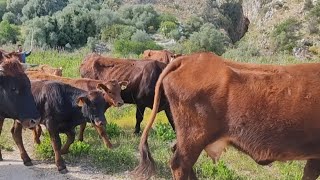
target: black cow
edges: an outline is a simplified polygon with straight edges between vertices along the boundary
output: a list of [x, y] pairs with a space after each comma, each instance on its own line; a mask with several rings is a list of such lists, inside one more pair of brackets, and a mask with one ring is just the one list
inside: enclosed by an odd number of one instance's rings
[[[8, 60], [4, 59], [0, 65], [0, 134], [1, 134], [3, 123], [5, 118], [19, 119], [25, 128], [36, 126], [34, 125], [38, 124], [40, 115], [36, 108], [35, 102], [31, 92], [31, 87], [30, 82], [25, 73], [20, 63], [16, 60]], [[1, 148], [0, 150], [0, 160], [2, 160]]]
[[[85, 91], [63, 83], [52, 81], [32, 81], [32, 91], [38, 109], [41, 115], [41, 124], [45, 125], [50, 135], [52, 145], [55, 155], [55, 161], [59, 171], [63, 173], [67, 172], [65, 163], [60, 154], [65, 154], [75, 138], [75, 127], [85, 122], [91, 122], [97, 127], [105, 131], [106, 120], [104, 114], [108, 106], [109, 106], [104, 99], [102, 91], [95, 90], [91, 91]], [[21, 137], [22, 129], [20, 123], [16, 123], [12, 129], [13, 136], [18, 140], [18, 146], [21, 153], [25, 157], [21, 157], [26, 165], [31, 165], [31, 161], [23, 146]], [[58, 133], [65, 133], [67, 136], [67, 142], [61, 149], [61, 141]]]
[[[135, 133], [140, 133], [140, 125], [143, 119], [144, 112], [146, 107], [152, 108], [153, 104], [153, 100], [155, 91], [155, 86], [161, 72], [167, 65], [159, 61], [149, 60], [140, 61], [138, 60], [132, 60], [128, 59], [124, 60], [115, 58], [104, 57], [96, 54], [91, 54], [86, 57], [81, 65], [80, 70], [81, 77], [84, 77], [93, 79], [97, 79], [105, 81], [116, 79], [119, 81], [130, 81], [126, 89], [121, 92], [121, 96], [125, 103], [135, 104], [137, 105], [136, 116], [136, 120]], [[165, 110], [165, 112], [172, 127], [174, 128], [170, 108], [164, 96], [161, 100], [160, 105], [159, 111]]]

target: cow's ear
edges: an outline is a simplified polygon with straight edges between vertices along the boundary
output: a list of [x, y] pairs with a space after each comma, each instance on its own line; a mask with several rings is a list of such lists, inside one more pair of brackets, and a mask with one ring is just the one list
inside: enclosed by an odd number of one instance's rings
[[106, 87], [108, 86], [103, 85], [105, 84], [100, 83], [98, 85], [97, 83], [96, 89], [100, 90], [106, 93], [110, 90]]
[[129, 81], [120, 81], [119, 84], [121, 88], [121, 90], [125, 90], [127, 87], [129, 83]]
[[76, 102], [79, 107], [85, 106], [83, 105], [85, 104], [89, 101], [87, 97], [85, 96], [80, 96], [82, 97], [78, 97], [77, 102]]

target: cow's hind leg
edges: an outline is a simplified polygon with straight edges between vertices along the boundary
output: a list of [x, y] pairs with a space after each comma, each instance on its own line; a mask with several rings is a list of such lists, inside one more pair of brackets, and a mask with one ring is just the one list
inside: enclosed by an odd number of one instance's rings
[[30, 158], [27, 153], [25, 149], [23, 144], [22, 133], [22, 125], [16, 121], [15, 120], [12, 129], [11, 127], [11, 132], [14, 140], [19, 149], [21, 157], [24, 163], [24, 165], [29, 166], [33, 165]]
[[71, 131], [66, 132], [67, 137], [67, 141], [66, 142], [62, 148], [61, 150], [61, 154], [67, 154], [69, 152], [69, 148], [72, 143], [74, 142], [75, 138], [75, 131], [73, 130], [69, 130]]
[[138, 134], [139, 134], [141, 129], [141, 123], [143, 119], [145, 108], [146, 107], [137, 104], [136, 113], [136, 121], [135, 132], [133, 133]]
[[86, 122], [82, 124], [81, 123], [80, 128], [78, 138], [79, 141], [83, 141], [84, 131], [86, 127], [87, 122], [86, 124]]
[[172, 159], [171, 160], [171, 169], [173, 176], [175, 180], [185, 180], [189, 179], [192, 180], [197, 179], [195, 174], [192, 168], [195, 163], [197, 160], [201, 152], [201, 149], [195, 146], [192, 147], [188, 146], [181, 146], [177, 145], [177, 149], [175, 151]]
[[309, 160], [308, 160], [304, 168], [304, 174], [302, 179], [305, 180], [315, 180], [319, 177], [320, 173], [320, 160], [318, 159], [311, 159]]
[[57, 166], [60, 173], [66, 173], [67, 171], [65, 163], [61, 155], [61, 140], [59, 136], [58, 132], [53, 131], [48, 128], [49, 133], [51, 141], [52, 146], [55, 154], [55, 160], [56, 166]]
[[[4, 118], [0, 118], [0, 136], [2, 131], [4, 120]], [[2, 161], [3, 160], [1, 152], [1, 145], [0, 147], [0, 161]]]
[[165, 112], [167, 117], [170, 124], [174, 131], [175, 129], [175, 128], [172, 114], [170, 108], [169, 107], [165, 109]]
[[40, 138], [40, 137], [42, 134], [42, 129], [40, 124], [38, 125], [37, 126], [33, 128], [33, 131], [34, 143], [39, 144], [41, 143]]

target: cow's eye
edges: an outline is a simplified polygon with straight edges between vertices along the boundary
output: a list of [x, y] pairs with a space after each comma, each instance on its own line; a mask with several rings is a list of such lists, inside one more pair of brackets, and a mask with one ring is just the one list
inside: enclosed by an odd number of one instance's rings
[[19, 94], [19, 90], [17, 88], [14, 87], [10, 89], [17, 94]]

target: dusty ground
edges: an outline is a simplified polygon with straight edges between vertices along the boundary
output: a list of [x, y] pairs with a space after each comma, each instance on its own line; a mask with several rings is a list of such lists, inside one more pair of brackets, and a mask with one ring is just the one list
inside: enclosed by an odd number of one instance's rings
[[[38, 159], [34, 156], [33, 143], [30, 139], [31, 131], [25, 131], [23, 136], [24, 138], [24, 144], [28, 153], [31, 158], [34, 165], [32, 166], [24, 166], [22, 161], [17, 147], [12, 143], [13, 151], [8, 151], [2, 150], [2, 153], [4, 161], [0, 161], [0, 180], [35, 180], [33, 179], [42, 180], [62, 180], [66, 179], [70, 180], [87, 179], [92, 179], [96, 180], [101, 179], [108, 179], [112, 180], [125, 179], [130, 179], [128, 176], [129, 172], [125, 172], [122, 174], [112, 176], [104, 174], [98, 170], [93, 166], [85, 162], [81, 163], [73, 164], [66, 162], [68, 173], [64, 174], [60, 174], [57, 169], [53, 161], [49, 161], [35, 160]], [[7, 132], [3, 132], [4, 135]]]

